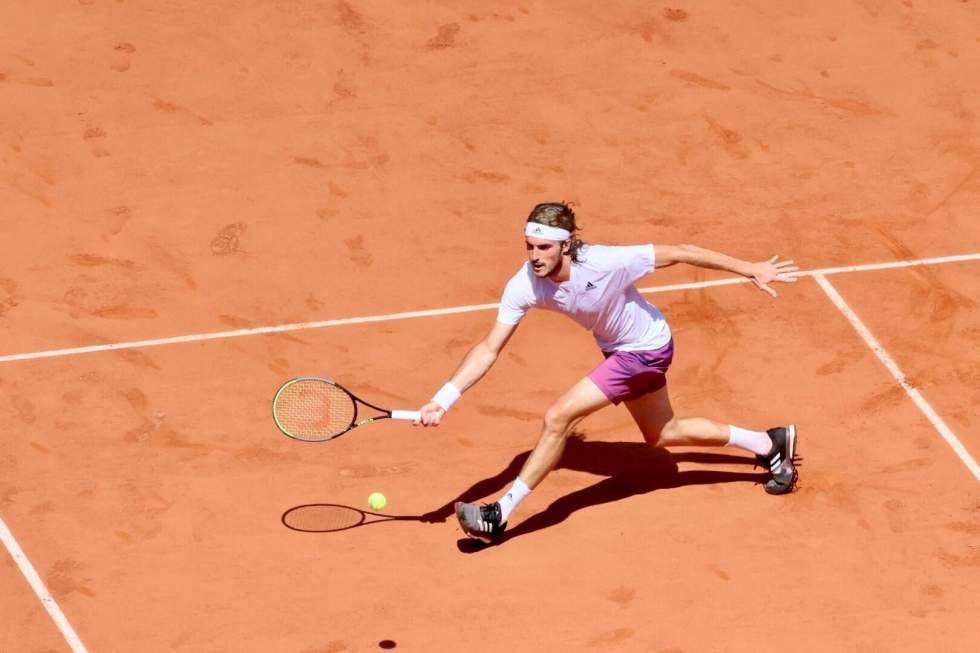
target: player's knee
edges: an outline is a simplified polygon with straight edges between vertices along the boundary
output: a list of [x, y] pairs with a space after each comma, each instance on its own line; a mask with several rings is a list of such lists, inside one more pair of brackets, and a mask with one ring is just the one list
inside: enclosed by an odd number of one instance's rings
[[559, 403], [551, 406], [546, 412], [544, 416], [544, 422], [545, 432], [560, 437], [565, 434], [571, 422], [572, 417], [567, 409]]
[[644, 433], [646, 440], [652, 445], [668, 446], [672, 441], [679, 439], [681, 434], [678, 419], [672, 418], [658, 427], [655, 426]]

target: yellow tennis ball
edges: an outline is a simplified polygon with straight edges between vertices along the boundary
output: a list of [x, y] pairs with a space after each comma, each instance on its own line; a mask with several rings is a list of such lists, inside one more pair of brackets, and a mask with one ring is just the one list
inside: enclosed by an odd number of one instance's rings
[[368, 498], [368, 503], [369, 507], [373, 510], [381, 510], [385, 508], [387, 501], [385, 495], [379, 492], [373, 492]]

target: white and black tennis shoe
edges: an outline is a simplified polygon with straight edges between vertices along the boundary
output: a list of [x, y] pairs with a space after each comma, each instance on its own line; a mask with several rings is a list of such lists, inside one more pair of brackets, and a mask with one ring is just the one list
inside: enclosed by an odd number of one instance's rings
[[455, 507], [456, 515], [462, 529], [467, 536], [489, 544], [497, 538], [506, 528], [506, 522], [501, 523], [501, 509], [499, 503], [495, 502], [491, 504], [482, 506], [460, 502], [456, 502]]
[[798, 475], [794, 462], [796, 451], [797, 431], [796, 426], [791, 424], [787, 426], [768, 429], [767, 433], [772, 441], [772, 448], [767, 455], [756, 455], [757, 463], [770, 471], [772, 478], [766, 482], [765, 489], [767, 493], [777, 495], [791, 492], [795, 487]]

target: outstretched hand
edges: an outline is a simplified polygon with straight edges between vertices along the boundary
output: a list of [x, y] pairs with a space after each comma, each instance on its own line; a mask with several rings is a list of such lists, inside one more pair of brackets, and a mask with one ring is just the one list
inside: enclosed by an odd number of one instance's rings
[[757, 287], [775, 298], [778, 294], [768, 285], [773, 282], [795, 282], [799, 279], [797, 273], [799, 269], [792, 260], [778, 261], [779, 256], [774, 256], [767, 261], [754, 263], [748, 276]]

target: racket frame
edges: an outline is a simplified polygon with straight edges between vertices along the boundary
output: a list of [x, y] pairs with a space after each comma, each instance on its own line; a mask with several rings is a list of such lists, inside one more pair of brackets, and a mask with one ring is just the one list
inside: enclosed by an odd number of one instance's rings
[[[302, 376], [288, 380], [281, 385], [275, 394], [272, 403], [272, 415], [274, 423], [283, 434], [295, 440], [306, 442], [320, 442], [332, 440], [356, 428], [381, 419], [391, 419], [393, 411], [379, 407], [358, 397], [345, 387], [333, 380], [317, 376]], [[276, 408], [279, 397], [289, 387], [302, 381], [311, 381], [324, 382], [334, 386], [342, 391], [352, 400], [354, 412], [351, 422], [345, 430], [327, 437], [317, 438], [302, 438], [288, 432], [281, 424], [276, 413]], [[358, 413], [358, 402], [383, 414], [357, 421]]]

